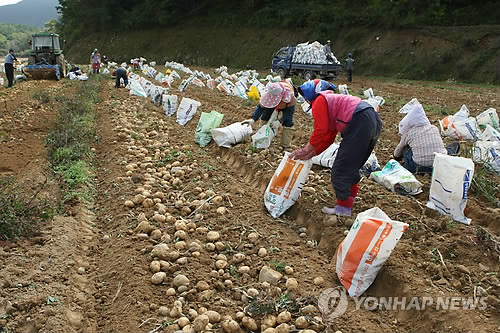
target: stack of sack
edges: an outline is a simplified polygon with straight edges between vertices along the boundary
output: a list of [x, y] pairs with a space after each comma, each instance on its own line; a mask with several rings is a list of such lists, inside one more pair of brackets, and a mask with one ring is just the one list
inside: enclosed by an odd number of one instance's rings
[[[327, 64], [329, 63], [323, 50], [323, 45], [316, 41], [309, 44], [308, 42], [299, 44], [296, 47], [293, 57], [292, 62], [304, 64]], [[340, 64], [335, 56], [333, 56], [334, 64]]]
[[443, 136], [449, 136], [461, 140], [474, 141], [473, 158], [474, 162], [482, 164], [488, 169], [500, 175], [500, 135], [499, 118], [495, 108], [489, 108], [476, 117], [470, 117], [468, 108], [463, 104], [461, 108], [457, 113], [452, 116], [448, 116], [439, 121]]

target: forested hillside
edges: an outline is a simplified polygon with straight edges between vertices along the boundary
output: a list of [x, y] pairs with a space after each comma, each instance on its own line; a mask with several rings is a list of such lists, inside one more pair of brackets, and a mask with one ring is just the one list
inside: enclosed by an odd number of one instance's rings
[[39, 31], [39, 28], [25, 25], [13, 24], [0, 23], [0, 55], [5, 55], [10, 48], [15, 49], [17, 56], [26, 54], [30, 47], [28, 43], [31, 38], [32, 33]]
[[131, 29], [178, 25], [183, 24], [186, 19], [195, 18], [202, 23], [208, 23], [219, 26], [233, 26], [243, 25], [261, 27], [306, 28], [316, 33], [330, 35], [341, 27], [356, 26], [380, 26], [390, 28], [432, 25], [444, 26], [492, 24], [499, 24], [500, 14], [498, 10], [498, 1], [492, 0], [466, 1], [462, 0], [426, 0], [390, 1], [386, 0], [362, 1], [354, 1], [340, 0], [332, 2], [291, 0], [287, 1], [253, 0], [233, 1], [188, 0], [178, 1], [147, 0], [139, 1], [98, 0], [84, 1], [60, 0], [66, 32], [78, 30], [94, 31]]
[[104, 53], [118, 60], [127, 60], [131, 57], [143, 56], [162, 61], [167, 59], [185, 62], [211, 65], [246, 66], [262, 69], [268, 68], [274, 52], [288, 43], [331, 39], [334, 52], [341, 60], [351, 51], [358, 59], [356, 68], [367, 75], [389, 75], [407, 78], [448, 79], [482, 82], [492, 82], [499, 79], [498, 61], [500, 45], [500, 14], [496, 0], [465, 1], [461, 0], [355, 1], [340, 0], [333, 2], [283, 0], [273, 1], [260, 0], [230, 1], [171, 1], [149, 0], [140, 1], [96, 0], [86, 1], [60, 0], [62, 34], [68, 42], [69, 56], [75, 60], [86, 60], [90, 48], [101, 47]]

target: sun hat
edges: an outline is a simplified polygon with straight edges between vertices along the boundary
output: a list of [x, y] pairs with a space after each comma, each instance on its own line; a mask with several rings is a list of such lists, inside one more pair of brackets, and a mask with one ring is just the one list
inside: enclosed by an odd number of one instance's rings
[[268, 83], [260, 99], [260, 105], [265, 108], [275, 108], [282, 100], [287, 103], [291, 101], [291, 93], [286, 89], [278, 82], [274, 82], [272, 83]]

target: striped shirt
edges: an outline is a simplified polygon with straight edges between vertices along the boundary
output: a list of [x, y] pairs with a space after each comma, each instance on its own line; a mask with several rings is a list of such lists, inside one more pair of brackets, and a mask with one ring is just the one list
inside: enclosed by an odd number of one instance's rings
[[408, 145], [411, 149], [413, 153], [413, 160], [418, 164], [422, 166], [433, 167], [434, 153], [448, 154], [446, 150], [438, 129], [433, 125], [425, 125], [423, 126], [413, 127], [403, 134], [399, 143], [394, 152], [394, 155], [397, 159], [403, 155], [403, 149]]

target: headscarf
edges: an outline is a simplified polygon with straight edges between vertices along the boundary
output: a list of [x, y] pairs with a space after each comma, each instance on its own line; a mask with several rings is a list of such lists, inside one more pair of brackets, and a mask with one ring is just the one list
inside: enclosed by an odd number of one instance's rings
[[399, 132], [401, 135], [405, 134], [409, 130], [414, 127], [418, 127], [428, 125], [430, 125], [430, 123], [421, 104], [417, 102], [408, 113], [401, 121], [399, 124]]

